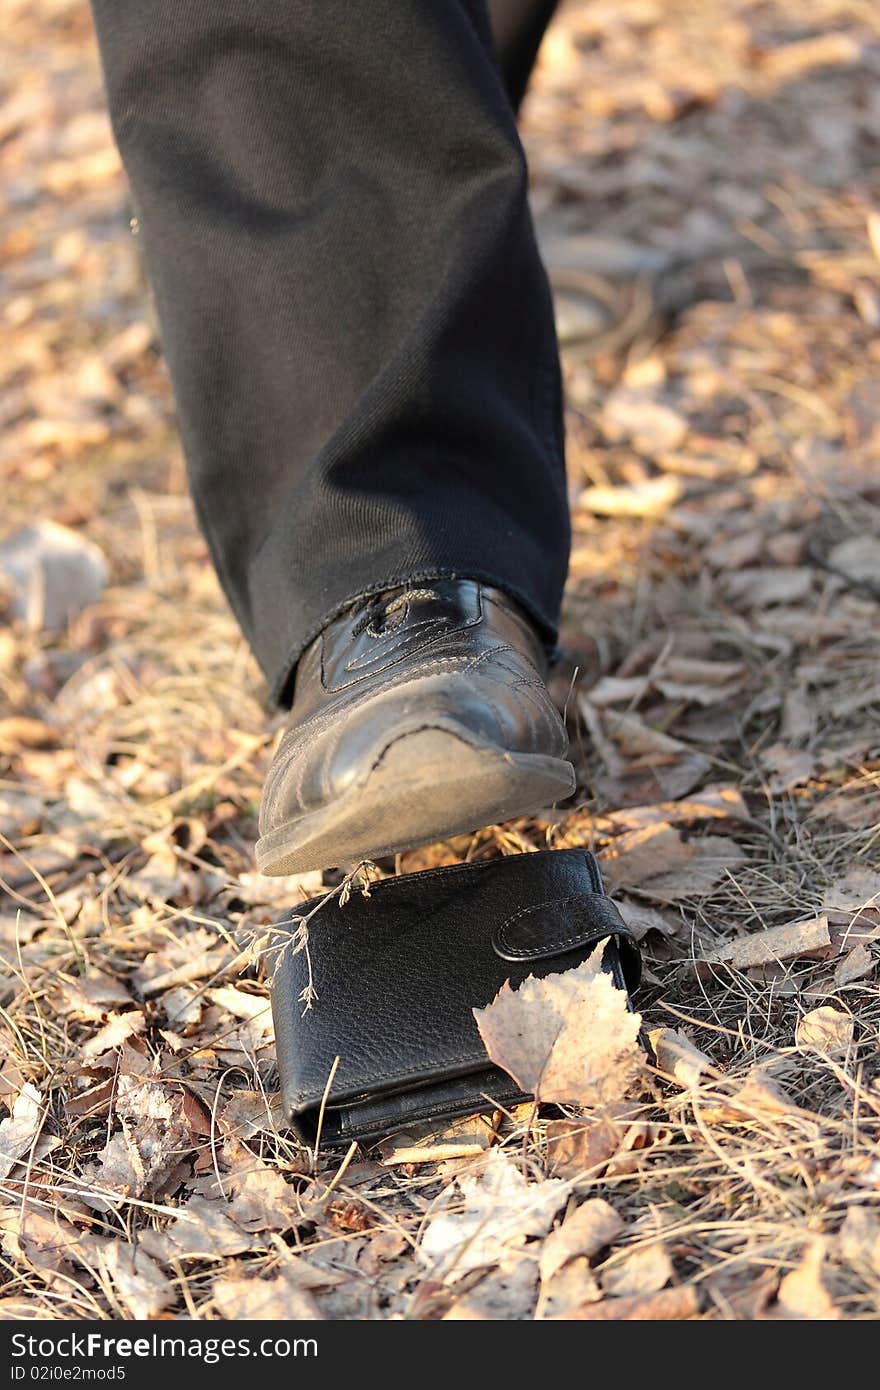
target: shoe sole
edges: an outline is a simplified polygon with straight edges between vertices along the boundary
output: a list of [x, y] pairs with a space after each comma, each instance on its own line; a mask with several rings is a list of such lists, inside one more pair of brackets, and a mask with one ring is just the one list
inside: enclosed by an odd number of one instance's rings
[[277, 876], [343, 866], [400, 852], [535, 812], [570, 796], [576, 787], [575, 771], [568, 761], [546, 755], [509, 753], [490, 745], [476, 746], [440, 729], [425, 729], [399, 738], [387, 749], [362, 783], [346, 792], [329, 805], [286, 822], [259, 838], [255, 850], [260, 873]]

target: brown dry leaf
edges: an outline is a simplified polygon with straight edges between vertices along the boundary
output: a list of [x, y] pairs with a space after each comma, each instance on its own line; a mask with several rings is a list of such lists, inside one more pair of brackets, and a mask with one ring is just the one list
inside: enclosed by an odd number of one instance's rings
[[650, 1031], [648, 1036], [656, 1057], [658, 1069], [687, 1089], [698, 1086], [704, 1076], [718, 1074], [713, 1062], [677, 1029], [658, 1028]]
[[383, 1165], [390, 1166], [412, 1163], [438, 1163], [453, 1159], [476, 1157], [490, 1147], [493, 1131], [485, 1116], [477, 1115], [455, 1121], [438, 1132], [436, 1126], [429, 1123], [389, 1138], [381, 1147]]
[[274, 1036], [272, 1012], [269, 999], [262, 995], [258, 996], [232, 986], [225, 986], [205, 991], [210, 1000], [235, 1018], [242, 1020], [242, 1026], [230, 1033], [223, 1029], [222, 1047], [218, 1049], [218, 1056], [237, 1047], [249, 1053], [260, 1051], [272, 1041]]
[[836, 65], [850, 65], [859, 62], [862, 52], [862, 45], [856, 37], [848, 33], [831, 31], [812, 37], [798, 39], [761, 51], [757, 55], [761, 70], [775, 84], [790, 82], [818, 68]]
[[838, 1319], [840, 1315], [822, 1281], [822, 1268], [825, 1260], [826, 1242], [822, 1239], [816, 1239], [804, 1251], [800, 1264], [782, 1279], [777, 1296], [777, 1308], [780, 1316], [791, 1319], [832, 1320]]
[[671, 904], [708, 895], [747, 858], [745, 851], [732, 838], [710, 835], [692, 839], [686, 844], [691, 853], [684, 866], [651, 877], [641, 885], [642, 893], [660, 903]]
[[106, 1017], [111, 1010], [118, 1007], [126, 1008], [132, 1006], [134, 1002], [129, 992], [120, 981], [99, 971], [92, 971], [86, 978], [62, 982], [58, 991], [58, 1010], [85, 1021], [96, 1021]]
[[858, 943], [838, 963], [833, 973], [833, 981], [836, 986], [841, 987], [864, 978], [873, 972], [876, 966], [875, 958], [863, 943]]
[[848, 1263], [871, 1269], [875, 1274], [880, 1275], [880, 1221], [874, 1213], [862, 1206], [852, 1206], [847, 1211], [844, 1221], [836, 1238], [836, 1247], [841, 1258]]
[[441, 1205], [426, 1225], [419, 1250], [422, 1260], [431, 1267], [433, 1277], [454, 1281], [475, 1269], [500, 1263], [510, 1248], [523, 1245], [527, 1238], [544, 1235], [569, 1194], [571, 1185], [558, 1179], [529, 1182], [504, 1152], [494, 1148], [482, 1159], [474, 1172], [457, 1179], [461, 1202], [456, 1202], [450, 1189], [444, 1192]]
[[514, 991], [507, 982], [487, 1007], [473, 1012], [490, 1059], [510, 1074], [525, 1092], [547, 1101], [594, 1107], [616, 1103], [638, 1084], [644, 1073], [644, 1058], [637, 1041], [642, 1017], [629, 1011], [626, 993], [615, 986], [610, 975], [600, 968], [606, 943], [602, 941], [584, 963], [572, 970], [540, 979], [530, 976]]
[[38, 1089], [28, 1082], [23, 1087], [14, 1103], [11, 1116], [0, 1123], [0, 1180], [5, 1179], [18, 1161], [28, 1154], [38, 1134], [43, 1118], [43, 1098]]
[[806, 921], [770, 928], [735, 939], [704, 954], [702, 962], [724, 964], [743, 970], [766, 963], [783, 961], [815, 952], [825, 953], [831, 946], [828, 919], [825, 913]]
[[119, 1046], [129, 1038], [144, 1031], [146, 1027], [146, 1017], [138, 1010], [129, 1010], [123, 1013], [110, 1012], [105, 1025], [81, 1046], [81, 1056], [83, 1061], [88, 1062]]
[[680, 831], [668, 824], [661, 822], [623, 833], [598, 855], [603, 878], [611, 891], [633, 889], [654, 878], [690, 861], [695, 853], [690, 843], [684, 841]]
[[297, 1205], [294, 1191], [277, 1168], [259, 1158], [236, 1139], [228, 1139], [216, 1157], [221, 1173], [222, 1186], [218, 1185], [217, 1175], [213, 1172], [197, 1183], [198, 1193], [225, 1202], [227, 1213], [240, 1225], [254, 1231], [287, 1229], [295, 1217]]
[[578, 1181], [586, 1177], [591, 1184], [603, 1165], [615, 1154], [620, 1146], [624, 1131], [618, 1124], [605, 1116], [585, 1117], [579, 1120], [551, 1120], [546, 1125], [547, 1148], [551, 1175], [571, 1180], [576, 1190]]
[[146, 999], [168, 989], [197, 980], [220, 975], [234, 964], [235, 954], [226, 942], [219, 942], [215, 934], [201, 927], [169, 942], [158, 951], [147, 954], [134, 976], [134, 983]]
[[772, 774], [768, 783], [770, 792], [775, 795], [781, 794], [806, 782], [814, 775], [816, 768], [815, 760], [812, 754], [806, 750], [790, 748], [777, 742], [761, 751], [760, 760], [764, 768]]
[[812, 1010], [799, 1019], [796, 1028], [796, 1044], [799, 1049], [815, 1051], [830, 1056], [846, 1055], [853, 1044], [855, 1025], [851, 1015], [827, 1005]]
[[823, 798], [821, 802], [815, 809], [815, 814], [825, 817], [831, 817], [851, 829], [865, 829], [880, 824], [880, 791], [871, 783], [857, 783]]
[[712, 765], [708, 757], [645, 723], [637, 715], [596, 709], [586, 696], [578, 696], [578, 705], [593, 742], [607, 769], [607, 776], [601, 779], [601, 789], [605, 800], [611, 803], [649, 803], [663, 799], [676, 800], [686, 795], [707, 775]]
[[765, 544], [765, 537], [758, 530], [750, 530], [738, 535], [710, 539], [703, 552], [704, 558], [712, 567], [720, 571], [736, 570], [753, 564], [761, 557]]
[[25, 749], [40, 749], [54, 747], [59, 741], [58, 731], [43, 721], [38, 719], [22, 716], [11, 716], [0, 720], [0, 754], [9, 755], [18, 753]]
[[605, 1298], [598, 1302], [585, 1302], [579, 1309], [566, 1312], [565, 1317], [580, 1320], [687, 1320], [699, 1314], [699, 1299], [695, 1288], [691, 1285], [663, 1289], [653, 1295], [612, 1298]]
[[443, 1320], [519, 1320], [531, 1317], [537, 1297], [537, 1269], [533, 1258], [507, 1255], [501, 1265], [488, 1273], [473, 1286], [459, 1296], [443, 1316]]
[[668, 1143], [672, 1132], [669, 1126], [661, 1122], [655, 1121], [637, 1120], [627, 1126], [623, 1133], [617, 1150], [609, 1161], [604, 1174], [606, 1179], [636, 1172], [650, 1156], [650, 1152], [654, 1147]]
[[218, 1278], [213, 1285], [212, 1299], [221, 1317], [229, 1321], [248, 1320], [276, 1320], [280, 1322], [305, 1321], [322, 1318], [322, 1314], [317, 1304], [308, 1291], [297, 1279], [289, 1266], [284, 1265], [278, 1273], [268, 1278], [244, 1277], [234, 1274]]
[[51, 1286], [57, 1282], [63, 1290], [71, 1275], [71, 1260], [75, 1258], [82, 1240], [82, 1232], [56, 1212], [49, 1212], [32, 1200], [0, 1208], [0, 1247], [11, 1258], [36, 1271]]
[[832, 548], [827, 558], [827, 563], [830, 568], [838, 572], [854, 583], [876, 586], [880, 583], [880, 537], [866, 534], [852, 537], [841, 542]]
[[221, 1111], [221, 1124], [226, 1131], [241, 1140], [248, 1140], [263, 1134], [277, 1134], [285, 1128], [286, 1124], [280, 1095], [258, 1091], [240, 1090], [234, 1092]]
[[86, 1236], [74, 1253], [77, 1261], [92, 1264], [102, 1279], [108, 1282], [121, 1308], [137, 1320], [155, 1318], [176, 1301], [177, 1294], [173, 1286], [149, 1255], [138, 1246], [117, 1238]]
[[723, 1104], [717, 1107], [704, 1109], [704, 1116], [709, 1123], [733, 1121], [740, 1122], [744, 1114], [753, 1117], [769, 1117], [801, 1122], [809, 1119], [809, 1114], [793, 1103], [780, 1084], [763, 1066], [752, 1067], [746, 1079]]
[[810, 597], [814, 581], [814, 569], [807, 567], [781, 567], [775, 568], [754, 567], [733, 571], [727, 571], [721, 577], [721, 586], [727, 598], [732, 602], [744, 608], [759, 608], [782, 604], [800, 603]]
[[651, 674], [651, 685], [669, 700], [687, 700], [702, 706], [710, 707], [720, 703], [740, 691], [749, 678], [749, 669], [744, 663], [709, 661], [685, 657], [666, 658]]
[[591, 818], [591, 823], [600, 833], [617, 835], [625, 831], [633, 831], [658, 825], [693, 824], [701, 821], [722, 820], [749, 820], [749, 813], [741, 793], [735, 788], [727, 786], [705, 787], [697, 795], [678, 800], [623, 808]]
[[12, 585], [13, 610], [33, 630], [61, 629], [86, 606], [98, 602], [107, 580], [108, 571], [105, 558], [99, 547], [86, 537], [52, 521], [40, 520], [32, 525], [20, 528], [0, 544], [0, 568]]
[[857, 862], [850, 865], [845, 874], [828, 887], [823, 896], [822, 907], [828, 911], [847, 911], [857, 913], [868, 907], [876, 906], [880, 907], [880, 871]]
[[237, 1223], [221, 1201], [195, 1196], [181, 1208], [179, 1213], [165, 1229], [149, 1229], [142, 1235], [140, 1245], [162, 1263], [175, 1259], [223, 1257], [238, 1254], [259, 1247], [262, 1243], [258, 1235]]
[[624, 1221], [605, 1199], [595, 1198], [584, 1202], [573, 1211], [567, 1214], [562, 1224], [545, 1238], [541, 1251], [539, 1265], [542, 1284], [550, 1280], [569, 1261], [579, 1256], [591, 1257], [613, 1242], [624, 1229]]
[[663, 1243], [656, 1243], [636, 1249], [619, 1261], [615, 1260], [611, 1266], [604, 1268], [601, 1274], [601, 1285], [606, 1295], [612, 1297], [643, 1297], [657, 1292], [669, 1282], [674, 1273], [672, 1262]]
[[[113, 1134], [99, 1155], [93, 1176], [104, 1190], [118, 1193], [120, 1197], [158, 1195], [170, 1184], [174, 1186], [179, 1178], [181, 1162], [193, 1150], [193, 1136], [185, 1114], [182, 1096], [179, 1092], [147, 1077], [129, 1075], [123, 1072], [118, 1076], [114, 1111], [121, 1124], [121, 1132]], [[112, 1196], [92, 1193], [86, 1199], [96, 1210], [107, 1210], [113, 1206]]]
[[682, 922], [664, 913], [660, 909], [644, 904], [626, 900], [619, 900], [617, 906], [625, 923], [637, 941], [641, 941], [649, 931], [655, 931], [665, 937], [673, 937], [682, 929]]
[[620, 677], [605, 675], [590, 688], [588, 697], [591, 704], [600, 709], [618, 703], [629, 704], [640, 699], [649, 690], [650, 684], [648, 676]]
[[652, 398], [649, 393], [624, 385], [618, 387], [608, 395], [603, 408], [601, 420], [604, 433], [612, 440], [629, 439], [637, 450], [649, 456], [659, 453], [676, 450], [682, 443], [688, 431], [687, 421], [674, 409]]
[[597, 1279], [586, 1256], [575, 1256], [548, 1278], [542, 1281], [539, 1304], [535, 1314], [536, 1318], [550, 1320], [566, 1318], [573, 1315], [586, 1304], [600, 1301], [603, 1295]]
[[590, 486], [579, 493], [577, 501], [578, 508], [600, 515], [634, 517], [657, 517], [665, 515], [682, 497], [685, 489], [682, 480], [670, 474], [663, 474], [634, 484], [621, 486]]

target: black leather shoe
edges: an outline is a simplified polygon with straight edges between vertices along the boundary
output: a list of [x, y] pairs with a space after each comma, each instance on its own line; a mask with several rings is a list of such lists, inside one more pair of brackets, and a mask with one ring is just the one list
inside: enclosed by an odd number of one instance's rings
[[523, 612], [504, 593], [473, 580], [444, 580], [398, 588], [358, 603], [326, 627], [299, 660], [290, 720], [265, 782], [256, 855], [260, 872], [277, 875], [338, 866], [403, 850], [544, 808], [572, 794], [575, 784], [563, 723], [544, 686], [545, 657], [539, 637]]

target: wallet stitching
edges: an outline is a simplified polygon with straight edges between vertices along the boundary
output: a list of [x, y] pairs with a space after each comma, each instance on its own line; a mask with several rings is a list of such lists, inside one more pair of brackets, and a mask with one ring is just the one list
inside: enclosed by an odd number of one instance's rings
[[[500, 945], [504, 946], [507, 951], [518, 959], [531, 959], [534, 952], [530, 951], [525, 954], [515, 946], [509, 946], [507, 931], [519, 919], [531, 913], [551, 907], [559, 907], [591, 897], [597, 897], [610, 906], [612, 910], [616, 910], [604, 894], [596, 893], [591, 894], [579, 893], [534, 904], [521, 910], [506, 920], [498, 931], [497, 938]], [[620, 928], [604, 930], [597, 928], [590, 933], [582, 931], [561, 941], [553, 943], [556, 949], [560, 951], [566, 947], [590, 939], [591, 934], [596, 940], [601, 936], [609, 936], [625, 934]]]
[[[423, 1063], [417, 1066], [395, 1071], [393, 1077], [377, 1078], [371, 1075], [362, 1073], [351, 1081], [351, 1085], [359, 1088], [364, 1085], [374, 1084], [377, 1079], [381, 1080], [384, 1091], [400, 1079], [424, 1074], [427, 1080], [452, 1079], [427, 1072]], [[484, 1049], [479, 1053], [470, 1052], [466, 1054], [445, 1058], [442, 1065], [447, 1066], [476, 1061], [483, 1065], [488, 1058], [488, 1053]], [[300, 1106], [300, 1112], [311, 1107], [323, 1098], [325, 1090], [310, 1092], [300, 1092], [300, 1099], [307, 1102], [307, 1106]], [[335, 1104], [342, 1105], [352, 1103], [351, 1099], [341, 1097]], [[328, 1097], [328, 1105], [333, 1106], [332, 1092]]]
[[[448, 1103], [438, 1101], [420, 1107], [416, 1118], [421, 1121], [443, 1116], [465, 1115], [470, 1113], [471, 1101], [461, 1101], [458, 1107], [450, 1107]], [[508, 1091], [502, 1092], [496, 1097], [480, 1091], [480, 1097], [495, 1104], [507, 1104], [516, 1103], [519, 1098], [525, 1100], [528, 1094], [515, 1084]], [[342, 1136], [359, 1133], [358, 1115], [349, 1113], [346, 1109], [340, 1109], [338, 1121], [338, 1133]], [[378, 1133], [384, 1132], [381, 1128]]]
[[[513, 858], [539, 858], [548, 865], [550, 856], [580, 856], [585, 863], [591, 883], [596, 884], [597, 872], [595, 868], [592, 852], [584, 849], [567, 849], [563, 850], [542, 850], [532, 851], [525, 855], [505, 856], [500, 859], [483, 861], [478, 863], [468, 862], [423, 870], [411, 875], [399, 875], [370, 884], [370, 895], [387, 892], [391, 886], [402, 881], [407, 881], [409, 888], [417, 891], [427, 879], [457, 874], [463, 871], [474, 873], [481, 870], [496, 869]], [[301, 914], [324, 899], [313, 898], [299, 905]], [[606, 897], [602, 889], [593, 887], [598, 896]]]

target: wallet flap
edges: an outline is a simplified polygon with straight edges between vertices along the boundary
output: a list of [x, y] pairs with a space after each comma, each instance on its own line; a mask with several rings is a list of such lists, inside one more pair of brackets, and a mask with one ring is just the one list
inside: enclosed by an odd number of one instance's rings
[[494, 951], [505, 961], [533, 961], [565, 953], [576, 948], [594, 944], [603, 937], [626, 933], [627, 929], [617, 907], [605, 895], [594, 892], [585, 892], [561, 898], [550, 899], [522, 908], [500, 926], [493, 938]]

